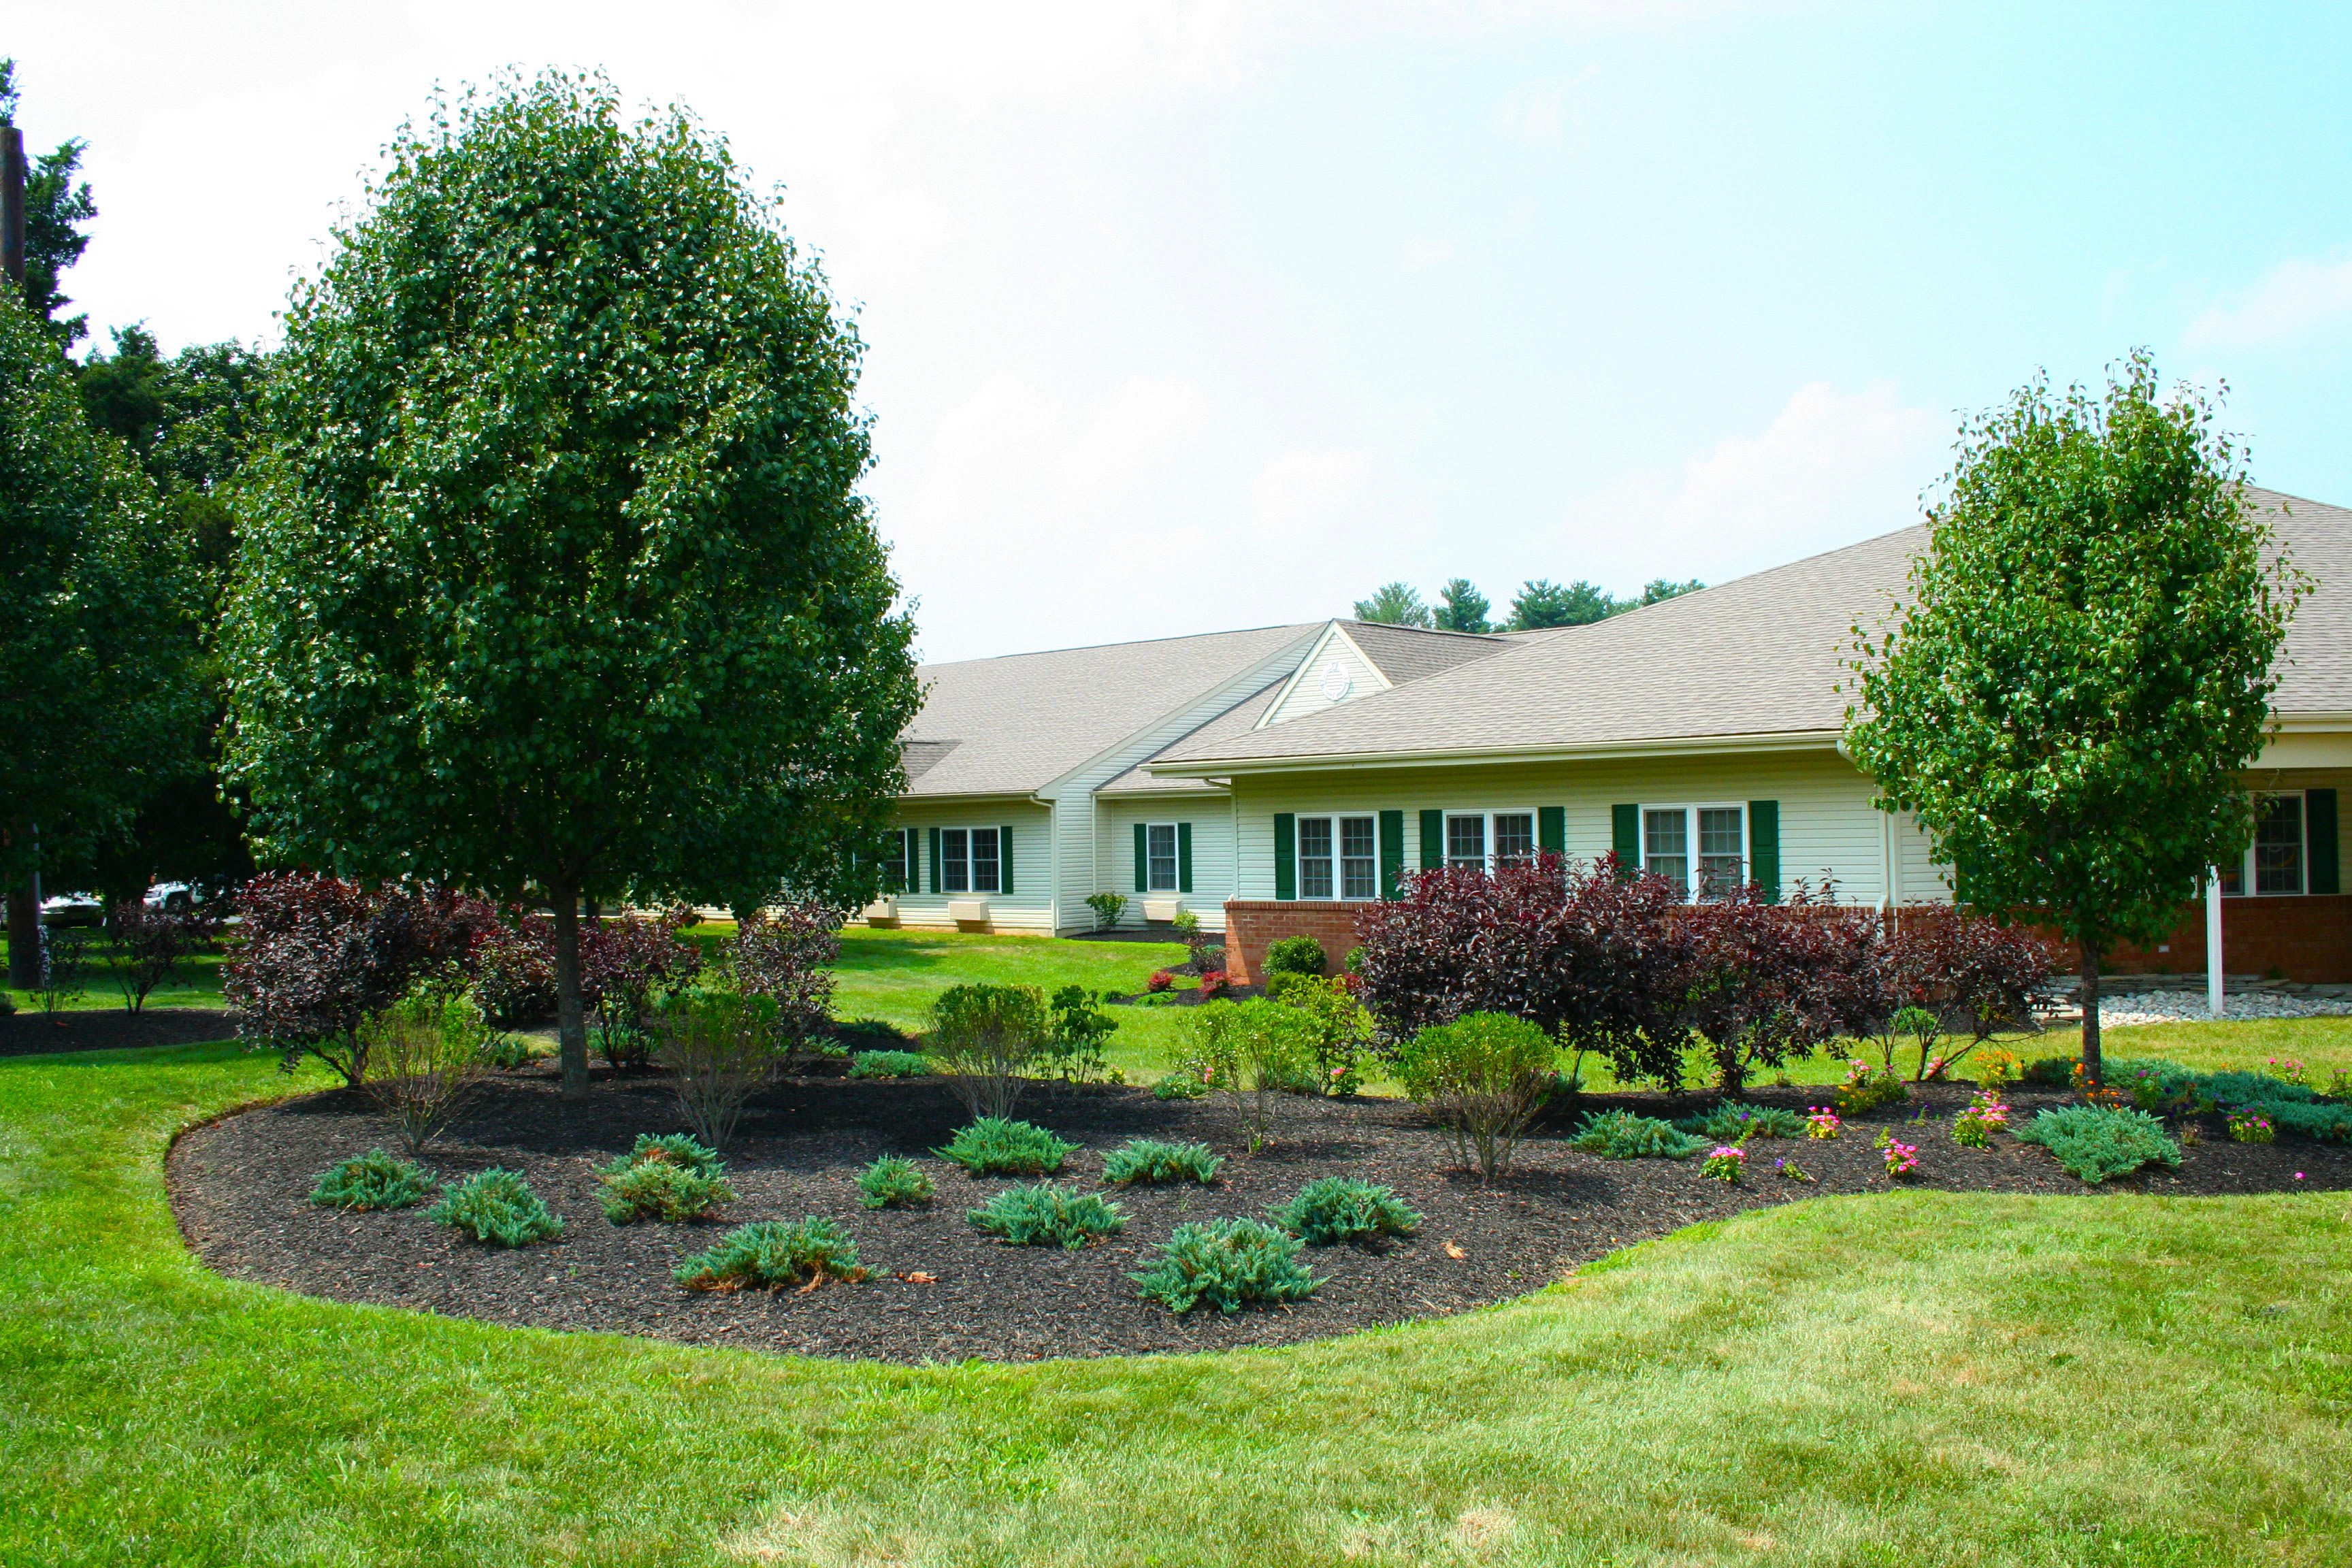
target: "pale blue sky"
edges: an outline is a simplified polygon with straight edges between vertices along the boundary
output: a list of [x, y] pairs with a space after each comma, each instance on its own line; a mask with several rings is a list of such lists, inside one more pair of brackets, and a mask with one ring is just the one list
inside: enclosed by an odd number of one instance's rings
[[2352, 503], [2352, 9], [2315, 6], [2001, 6], [1913, 4], [916, 7], [391, 5], [338, 24], [313, 6], [95, 5], [12, 18], [33, 139], [84, 134], [102, 212], [89, 260], [67, 283], [100, 324], [146, 319], [168, 343], [271, 333], [271, 315], [389, 132], [440, 82], [478, 79], [504, 64], [601, 65], [633, 97], [692, 104], [761, 177], [788, 185], [787, 217], [862, 314], [879, 463], [870, 489], [935, 658], [1339, 614], [1384, 578], [1473, 577], [1500, 604], [1522, 578], [1727, 577], [1906, 523], [1946, 460], [1955, 412], [1988, 405], [2036, 369], [2081, 379], [2139, 343], [2172, 375], [2230, 382], [2225, 424], [2247, 436], [2259, 482]]

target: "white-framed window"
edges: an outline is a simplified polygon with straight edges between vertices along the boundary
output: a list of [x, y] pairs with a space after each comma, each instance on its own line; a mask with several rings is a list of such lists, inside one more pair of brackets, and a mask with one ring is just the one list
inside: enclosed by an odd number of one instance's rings
[[1444, 859], [1447, 866], [1493, 869], [1532, 862], [1538, 854], [1537, 815], [1532, 809], [1472, 813], [1444, 813]]
[[1748, 814], [1744, 805], [1734, 803], [1642, 805], [1642, 868], [1668, 879], [1692, 901], [1727, 898], [1749, 879]]
[[2254, 795], [2255, 837], [2239, 865], [2222, 869], [2222, 891], [2225, 896], [2263, 896], [2301, 894], [2307, 890], [2305, 799], [2302, 791], [2263, 792]]
[[1376, 815], [1301, 815], [1296, 818], [1297, 897], [1306, 900], [1371, 900], [1379, 897], [1378, 826]]
[[918, 863], [918, 830], [911, 828], [893, 829], [893, 845], [890, 858], [884, 868], [885, 892], [908, 892], [916, 887], [916, 869]]
[[1179, 830], [1176, 824], [1149, 824], [1145, 828], [1146, 843], [1147, 889], [1155, 892], [1178, 891], [1180, 888]]
[[1000, 828], [946, 828], [941, 831], [941, 887], [937, 890], [948, 893], [993, 892], [1001, 891]]

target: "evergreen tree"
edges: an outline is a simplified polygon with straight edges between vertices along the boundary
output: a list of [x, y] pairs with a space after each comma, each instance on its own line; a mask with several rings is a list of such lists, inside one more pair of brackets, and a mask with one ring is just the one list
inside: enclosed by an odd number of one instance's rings
[[1354, 617], [1361, 622], [1391, 624], [1427, 628], [1433, 625], [1432, 613], [1414, 589], [1402, 581], [1394, 581], [1381, 586], [1370, 599], [1355, 602]]
[[1606, 618], [1627, 607], [1597, 585], [1583, 580], [1563, 586], [1546, 580], [1528, 580], [1513, 601], [1509, 630], [1528, 630], [1591, 624]]
[[1447, 582], [1440, 591], [1440, 603], [1433, 614], [1436, 629], [1465, 633], [1484, 634], [1494, 630], [1487, 618], [1491, 608], [1490, 601], [1466, 579], [1457, 577]]

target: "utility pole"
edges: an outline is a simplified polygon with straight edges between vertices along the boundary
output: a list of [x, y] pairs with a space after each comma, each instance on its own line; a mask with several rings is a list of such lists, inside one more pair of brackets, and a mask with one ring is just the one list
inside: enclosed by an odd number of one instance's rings
[[[22, 289], [26, 268], [25, 186], [26, 167], [21, 130], [14, 125], [0, 126], [0, 266], [12, 288]], [[9, 943], [8, 984], [14, 989], [37, 988], [41, 979], [40, 896], [37, 870], [28, 870], [23, 883], [10, 886], [6, 893], [6, 926]], [[17, 826], [8, 834], [13, 840], [20, 831], [37, 844], [37, 830]]]

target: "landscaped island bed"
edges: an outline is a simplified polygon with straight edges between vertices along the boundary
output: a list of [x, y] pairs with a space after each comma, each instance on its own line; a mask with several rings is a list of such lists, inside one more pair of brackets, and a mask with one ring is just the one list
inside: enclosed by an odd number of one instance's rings
[[[191, 1247], [220, 1272], [324, 1297], [519, 1324], [643, 1334], [676, 1342], [908, 1362], [1079, 1356], [1282, 1343], [1464, 1310], [1521, 1295], [1625, 1244], [1744, 1209], [1832, 1194], [1889, 1190], [1874, 1137], [1882, 1128], [1920, 1149], [1920, 1174], [1900, 1184], [2130, 1202], [2134, 1194], [2200, 1194], [2352, 1187], [2352, 1149], [2291, 1140], [2267, 1145], [2231, 1142], [2220, 1116], [2194, 1119], [2205, 1141], [2184, 1150], [2181, 1165], [2091, 1188], [2004, 1133], [1983, 1152], [1955, 1145], [1950, 1123], [1969, 1086], [1927, 1085], [1909, 1107], [1850, 1121], [1838, 1140], [1754, 1140], [1738, 1185], [1707, 1178], [1698, 1159], [1612, 1161], [1572, 1150], [1565, 1135], [1592, 1108], [1687, 1116], [1713, 1097], [1589, 1096], [1529, 1138], [1512, 1173], [1490, 1185], [1455, 1169], [1450, 1141], [1412, 1106], [1396, 1100], [1286, 1099], [1273, 1147], [1246, 1157], [1218, 1107], [1115, 1088], [1033, 1090], [1020, 1114], [1083, 1146], [1058, 1179], [1074, 1191], [1102, 1191], [1127, 1212], [1126, 1231], [1081, 1251], [1003, 1246], [972, 1228], [965, 1211], [1027, 1178], [971, 1178], [930, 1154], [968, 1118], [941, 1084], [796, 1078], [771, 1088], [748, 1112], [727, 1175], [740, 1197], [715, 1224], [612, 1226], [604, 1219], [595, 1172], [643, 1134], [677, 1131], [675, 1101], [658, 1080], [606, 1080], [585, 1104], [562, 1101], [551, 1075], [503, 1075], [424, 1159], [435, 1176], [454, 1180], [494, 1165], [521, 1171], [565, 1224], [560, 1240], [512, 1250], [481, 1246], [426, 1219], [424, 1209], [351, 1214], [310, 1204], [310, 1184], [331, 1163], [394, 1142], [372, 1102], [340, 1089], [252, 1110], [189, 1131], [168, 1163], [173, 1202]], [[1385, 1184], [1425, 1217], [1414, 1235], [1375, 1247], [1309, 1247], [1301, 1257], [1326, 1282], [1313, 1297], [1288, 1306], [1176, 1314], [1137, 1297], [1130, 1279], [1181, 1222], [1265, 1214], [1313, 1179], [1333, 1174]], [[793, 1293], [686, 1291], [671, 1270], [736, 1224], [831, 1216], [853, 1235], [873, 1279]], [[1207, 1141], [1227, 1156], [1214, 1186], [1100, 1187], [1103, 1156], [1132, 1137]], [[914, 1155], [938, 1184], [933, 1202], [909, 1210], [864, 1208], [854, 1179], [879, 1153]], [[2015, 1127], [2066, 1095], [2019, 1088], [2010, 1095]], [[1766, 1089], [1750, 1099], [1800, 1111], [1818, 1092]], [[1780, 1159], [1801, 1163], [1811, 1184], [1776, 1176]]]

